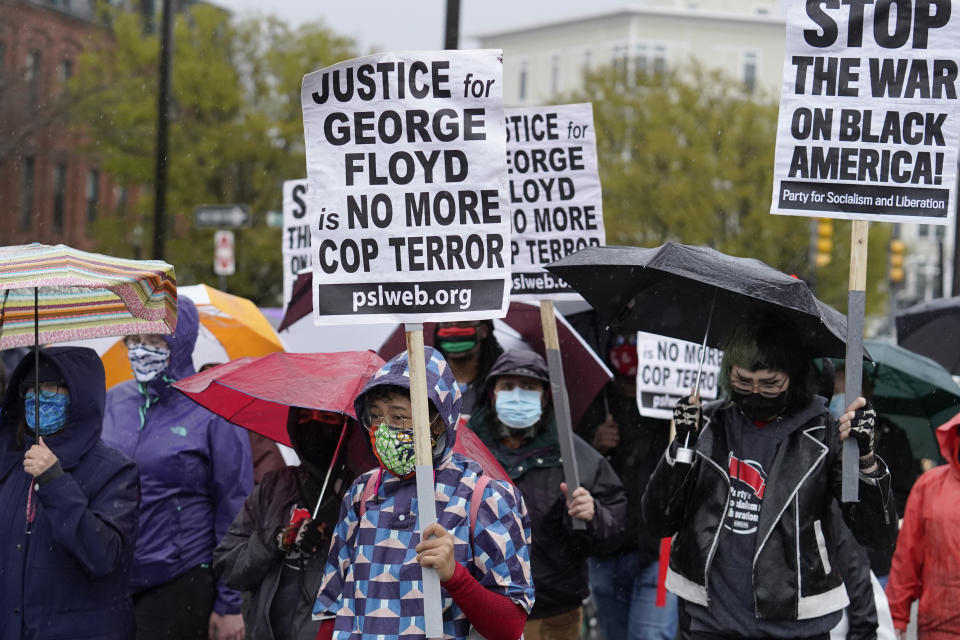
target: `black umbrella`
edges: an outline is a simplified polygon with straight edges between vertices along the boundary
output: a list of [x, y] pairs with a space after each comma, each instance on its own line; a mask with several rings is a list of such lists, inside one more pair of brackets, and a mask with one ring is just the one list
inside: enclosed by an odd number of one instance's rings
[[787, 275], [755, 259], [733, 257], [708, 248], [669, 242], [657, 248], [615, 247], [589, 247], [549, 265], [545, 268], [564, 280], [614, 326], [664, 335], [718, 347], [738, 322], [750, 312], [764, 310], [773, 312], [789, 320], [803, 336], [805, 345], [811, 356], [845, 357], [846, 317], [817, 299], [803, 281]]
[[937, 299], [910, 307], [898, 313], [896, 318], [897, 341], [900, 346], [935, 360], [952, 374], [956, 375], [960, 374], [960, 297]]

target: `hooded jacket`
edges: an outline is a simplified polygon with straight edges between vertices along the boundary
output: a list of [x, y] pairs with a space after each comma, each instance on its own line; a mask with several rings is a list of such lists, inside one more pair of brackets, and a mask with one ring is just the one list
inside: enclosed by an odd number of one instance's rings
[[564, 480], [555, 415], [551, 404], [542, 418], [537, 433], [531, 441], [516, 450], [504, 446], [498, 434], [495, 410], [491, 407], [495, 377], [520, 369], [525, 369], [548, 381], [549, 373], [543, 360], [535, 351], [511, 350], [501, 355], [491, 369], [483, 389], [480, 406], [468, 424], [488, 447], [516, 484], [528, 504], [533, 531], [531, 560], [537, 591], [537, 603], [529, 618], [538, 619], [558, 615], [578, 608], [589, 593], [586, 557], [611, 552], [621, 545], [627, 505], [623, 486], [607, 460], [578, 436], [574, 435], [574, 446], [581, 484], [594, 497], [595, 515], [583, 531], [574, 531], [559, 484]]
[[[27, 373], [32, 370], [32, 353], [15, 368], [6, 391], [0, 438], [0, 536], [0, 635], [4, 640], [87, 638], [125, 640], [133, 636], [133, 611], [127, 588], [137, 530], [139, 487], [137, 471], [131, 459], [100, 441], [104, 404], [104, 368], [94, 350], [78, 347], [55, 347], [42, 350], [41, 356], [56, 366], [65, 381], [71, 397], [67, 422], [61, 431], [44, 438], [44, 442], [57, 457], [63, 474], [42, 476], [36, 481], [22, 469], [24, 454], [37, 440], [29, 428], [24, 429], [22, 446], [18, 443], [17, 432], [23, 416], [24, 402], [19, 396], [19, 385], [30, 380]], [[36, 509], [30, 533], [26, 534], [26, 509], [31, 481]]]
[[[830, 516], [831, 504], [840, 497], [841, 449], [837, 426], [821, 398], [816, 395], [806, 408], [785, 419], [784, 434], [765, 476], [750, 473], [749, 459], [735, 473], [755, 486], [762, 498], [756, 517], [755, 549], [745, 578], [751, 583], [736, 586], [753, 594], [752, 606], [757, 629], [739, 631], [744, 637], [772, 635], [762, 631], [763, 624], [789, 625], [795, 636], [815, 635], [806, 622], [838, 611], [849, 603], [837, 566]], [[725, 613], [723, 604], [711, 602], [710, 579], [717, 570], [713, 565], [720, 542], [734, 545], [734, 536], [723, 526], [729, 512], [752, 509], [750, 504], [740, 507], [740, 497], [731, 498], [733, 466], [729, 426], [745, 419], [735, 405], [718, 402], [705, 406], [703, 429], [697, 440], [695, 460], [690, 466], [675, 462], [676, 440], [666, 450], [648, 484], [642, 502], [644, 521], [657, 536], [674, 536], [666, 582], [666, 587], [689, 602], [708, 608], [716, 617]], [[890, 487], [890, 477], [881, 460], [882, 475], [874, 479], [860, 474], [858, 503], [841, 504], [845, 521], [860, 544], [871, 547], [887, 547], [895, 541], [897, 517]], [[735, 574], [730, 566], [722, 568], [728, 578]]]
[[[250, 495], [214, 554], [214, 570], [218, 577], [231, 588], [253, 592], [246, 618], [248, 637], [254, 640], [271, 640], [277, 636], [272, 626], [271, 611], [285, 561], [299, 562], [298, 587], [299, 595], [295, 609], [292, 637], [298, 640], [315, 640], [321, 623], [312, 619], [312, 609], [323, 578], [326, 561], [326, 548], [312, 555], [289, 559], [278, 547], [277, 535], [288, 522], [295, 507], [304, 507], [313, 513], [333, 452], [332, 447], [325, 459], [310, 459], [299, 444], [295, 427], [298, 409], [292, 407], [288, 413], [288, 434], [301, 462], [299, 466], [292, 466], [268, 472]], [[337, 522], [340, 504], [346, 489], [357, 475], [345, 464], [339, 463], [331, 476], [328, 492], [320, 506], [316, 520], [325, 523], [327, 531], [332, 531]], [[350, 440], [365, 439], [365, 433], [357, 423], [350, 419]], [[344, 448], [349, 450], [350, 444], [346, 441]]]
[[[315, 617], [335, 617], [334, 640], [377, 640], [384, 637], [417, 640], [425, 638], [422, 599], [422, 572], [414, 549], [420, 540], [417, 523], [416, 478], [399, 479], [380, 468], [360, 476], [351, 486], [344, 499], [330, 549], [322, 585], [314, 610]], [[437, 521], [455, 537], [455, 557], [485, 588], [507, 597], [529, 613], [535, 599], [529, 561], [530, 523], [522, 497], [515, 487], [492, 479], [485, 488], [475, 524], [468, 521], [473, 488], [482, 471], [477, 463], [452, 452], [461, 405], [461, 392], [445, 360], [439, 352], [428, 346], [425, 352], [428, 397], [445, 425], [445, 442], [434, 455], [434, 480]], [[369, 380], [355, 402], [356, 415], [364, 415], [366, 393], [384, 384], [410, 389], [406, 351], [392, 358]], [[446, 637], [465, 639], [471, 626], [460, 608], [442, 588], [443, 630]], [[359, 504], [371, 473], [380, 476], [376, 492], [361, 509]]]
[[942, 456], [949, 462], [920, 475], [909, 496], [886, 590], [895, 627], [902, 630], [907, 628], [913, 601], [919, 599], [918, 618], [918, 636], [921, 640], [956, 639], [960, 630], [960, 513], [957, 506], [960, 501], [960, 437], [958, 433], [958, 420], [954, 418], [936, 430]]
[[[252, 462], [247, 432], [229, 423], [174, 389], [170, 383], [194, 374], [192, 356], [198, 333], [198, 314], [193, 302], [181, 296], [178, 301], [178, 323], [174, 334], [163, 336], [172, 351], [166, 372], [143, 386], [135, 380], [120, 383], [108, 391], [103, 429], [103, 440], [132, 457], [139, 468], [142, 486], [139, 535], [135, 554], [131, 585], [134, 592], [166, 583], [190, 569], [212, 561], [213, 549], [226, 533], [252, 487]], [[241, 595], [218, 582], [214, 611], [221, 614], [240, 613]], [[144, 418], [141, 426], [141, 410], [145, 407]]]

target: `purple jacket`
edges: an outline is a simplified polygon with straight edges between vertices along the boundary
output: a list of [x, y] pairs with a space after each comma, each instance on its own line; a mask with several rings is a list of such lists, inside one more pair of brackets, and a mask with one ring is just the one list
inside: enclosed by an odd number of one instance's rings
[[[131, 584], [134, 591], [165, 583], [197, 565], [212, 562], [213, 550], [225, 534], [253, 487], [251, 454], [247, 432], [217, 416], [172, 388], [170, 383], [196, 373], [191, 359], [198, 332], [198, 313], [191, 300], [181, 297], [178, 303], [178, 324], [174, 334], [165, 337], [171, 349], [170, 363], [165, 373], [144, 386], [129, 380], [108, 390], [102, 439], [132, 457], [139, 467], [142, 489], [139, 536], [135, 553]], [[214, 611], [221, 614], [240, 613], [241, 595], [218, 582]], [[149, 395], [150, 401], [141, 427], [140, 411]]]

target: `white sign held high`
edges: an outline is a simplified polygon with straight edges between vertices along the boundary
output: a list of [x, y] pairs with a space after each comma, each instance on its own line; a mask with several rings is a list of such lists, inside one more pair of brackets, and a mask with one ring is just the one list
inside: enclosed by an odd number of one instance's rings
[[283, 217], [282, 253], [283, 259], [283, 309], [289, 304], [295, 282], [299, 273], [311, 266], [311, 225], [306, 196], [308, 180], [288, 180], [283, 183], [282, 213]]
[[[689, 396], [696, 384], [702, 345], [695, 343], [639, 331], [637, 335], [638, 365], [637, 376], [637, 401], [641, 415], [654, 418], [672, 419], [674, 406], [681, 398]], [[701, 398], [705, 401], [716, 399], [718, 395], [718, 380], [722, 350], [708, 347], [706, 351], [699, 390]]]

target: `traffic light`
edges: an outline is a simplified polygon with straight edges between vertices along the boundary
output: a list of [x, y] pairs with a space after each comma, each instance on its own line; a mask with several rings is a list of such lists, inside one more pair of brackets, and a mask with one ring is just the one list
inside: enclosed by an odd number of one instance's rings
[[832, 219], [826, 218], [820, 218], [817, 223], [816, 234], [816, 246], [815, 263], [818, 268], [822, 268], [830, 264], [832, 260], [833, 238], [834, 227]]
[[903, 241], [895, 238], [890, 241], [889, 246], [889, 265], [888, 276], [891, 283], [899, 284], [903, 282], [905, 276], [904, 269], [904, 261], [905, 245]]

